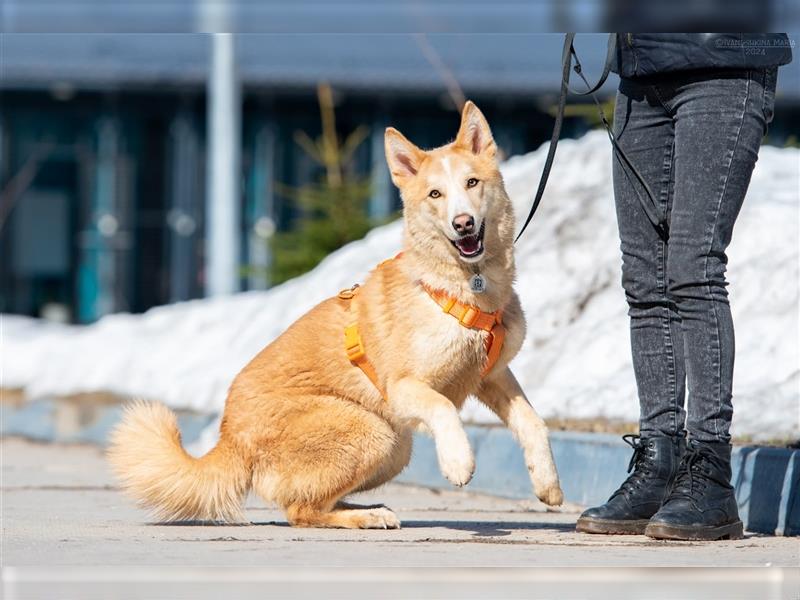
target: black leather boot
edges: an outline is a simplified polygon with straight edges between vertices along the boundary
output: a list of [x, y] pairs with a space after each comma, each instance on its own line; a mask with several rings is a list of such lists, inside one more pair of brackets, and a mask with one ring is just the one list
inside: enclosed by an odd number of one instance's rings
[[622, 439], [635, 450], [628, 467], [629, 476], [605, 504], [585, 510], [577, 522], [576, 528], [579, 532], [603, 534], [640, 534], [644, 532], [650, 517], [656, 513], [665, 499], [678, 468], [680, 460], [685, 448], [685, 440], [684, 436], [643, 438], [633, 435], [625, 435]]
[[657, 539], [698, 540], [741, 539], [743, 535], [743, 524], [739, 518], [738, 509], [731, 481], [731, 445], [726, 443], [709, 443], [690, 440], [671, 491], [663, 505], [650, 521], [645, 531], [646, 535]]

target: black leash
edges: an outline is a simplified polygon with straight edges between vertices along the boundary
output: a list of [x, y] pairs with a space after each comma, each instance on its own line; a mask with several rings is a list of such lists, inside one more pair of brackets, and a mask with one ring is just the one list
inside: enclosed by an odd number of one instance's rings
[[[666, 241], [668, 234], [666, 218], [659, 216], [660, 210], [651, 189], [640, 173], [631, 162], [619, 144], [605, 115], [602, 106], [595, 93], [607, 80], [615, 56], [617, 35], [613, 33], [609, 35], [606, 59], [603, 72], [597, 83], [592, 87], [583, 74], [581, 65], [573, 45], [575, 33], [566, 33], [562, 55], [562, 79], [555, 121], [547, 156], [533, 204], [522, 228], [516, 237], [515, 242], [519, 240], [531, 221], [540, 204], [551, 169], [562, 126], [567, 96], [569, 92], [578, 95], [590, 95], [594, 101], [613, 147], [615, 158], [620, 162], [628, 178], [631, 172], [644, 189], [649, 201], [644, 199], [635, 185], [634, 189], [645, 213], [661, 238]], [[582, 92], [576, 91], [569, 87], [570, 72], [573, 67], [572, 62], [574, 58], [574, 69], [586, 85], [587, 90]]]

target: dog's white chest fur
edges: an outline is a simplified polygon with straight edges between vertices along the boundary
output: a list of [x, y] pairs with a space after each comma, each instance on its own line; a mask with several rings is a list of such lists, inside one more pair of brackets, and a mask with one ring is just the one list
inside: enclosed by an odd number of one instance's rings
[[483, 331], [464, 327], [453, 317], [444, 313], [440, 308], [431, 302], [430, 315], [422, 322], [419, 330], [413, 341], [412, 350], [417, 367], [427, 381], [442, 382], [444, 387], [454, 384], [461, 385], [479, 381], [481, 372], [486, 359], [485, 341], [488, 334]]

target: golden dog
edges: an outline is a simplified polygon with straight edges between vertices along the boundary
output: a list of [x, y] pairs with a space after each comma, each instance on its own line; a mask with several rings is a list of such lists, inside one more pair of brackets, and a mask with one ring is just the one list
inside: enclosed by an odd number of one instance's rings
[[[465, 105], [456, 141], [428, 152], [418, 148], [392, 127], [386, 130], [385, 147], [392, 178], [403, 198], [405, 230], [403, 254], [376, 267], [362, 286], [318, 304], [257, 355], [236, 377], [229, 390], [216, 447], [199, 459], [184, 452], [174, 414], [161, 404], [140, 402], [130, 405], [112, 436], [108, 457], [125, 490], [162, 520], [243, 521], [242, 505], [249, 490], [284, 509], [290, 525], [312, 527], [397, 528], [401, 522], [388, 507], [358, 507], [342, 502], [346, 495], [380, 486], [399, 474], [410, 460], [413, 428], [421, 426], [434, 436], [441, 472], [457, 487], [468, 483], [474, 472], [474, 458], [458, 413], [468, 394], [477, 396], [510, 428], [522, 446], [537, 496], [550, 506], [562, 503], [562, 495], [544, 423], [531, 406], [507, 365], [523, 344], [526, 323], [512, 284], [515, 276], [513, 211], [496, 161], [496, 146], [485, 118], [471, 101]], [[358, 349], [344, 350], [345, 337]]]

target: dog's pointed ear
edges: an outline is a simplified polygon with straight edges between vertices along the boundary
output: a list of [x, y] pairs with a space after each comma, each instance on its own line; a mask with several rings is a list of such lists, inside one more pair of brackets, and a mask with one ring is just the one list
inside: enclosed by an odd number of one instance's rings
[[456, 137], [455, 144], [469, 150], [475, 154], [481, 154], [486, 153], [490, 156], [495, 156], [497, 148], [487, 121], [482, 113], [472, 101], [467, 101], [463, 109], [460, 128]]
[[393, 182], [399, 187], [407, 179], [416, 175], [425, 156], [425, 152], [411, 142], [396, 129], [388, 126], [385, 131], [385, 154]]

